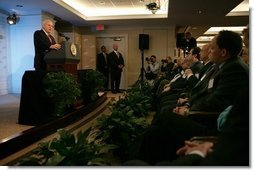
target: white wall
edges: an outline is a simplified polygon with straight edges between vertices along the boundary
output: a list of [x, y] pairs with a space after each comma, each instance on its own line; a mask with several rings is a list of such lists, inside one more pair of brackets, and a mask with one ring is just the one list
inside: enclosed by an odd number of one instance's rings
[[[6, 38], [10, 40], [4, 40], [7, 45], [5, 46], [1, 44], [0, 47], [3, 46], [10, 51], [5, 52], [0, 49], [0, 61], [7, 56], [7, 61], [4, 71], [8, 73], [7, 77], [6, 76], [1, 78], [1, 71], [0, 74], [0, 94], [3, 90], [6, 94], [6, 80], [8, 78], [8, 93], [21, 93], [21, 85], [23, 73], [27, 70], [34, 70], [33, 66], [34, 56], [33, 34], [35, 30], [41, 29], [41, 24], [43, 19], [52, 17], [42, 13], [41, 15], [29, 16], [21, 16], [19, 22], [15, 25], [9, 26], [11, 25], [3, 24], [6, 26], [1, 26], [1, 20], [0, 23], [0, 36], [1, 34], [1, 28], [7, 27], [7, 33]], [[138, 48], [138, 38], [139, 34], [144, 33], [148, 33], [150, 36], [150, 43], [149, 50], [145, 50], [145, 56], [150, 56], [154, 54], [158, 57], [157, 61], [159, 61], [169, 55], [174, 57], [175, 37], [175, 26], [170, 26], [166, 28], [162, 28], [158, 26], [156, 27], [144, 27], [146, 28], [138, 27], [112, 27], [107, 29], [101, 33], [96, 33], [85, 30], [82, 35], [91, 35], [98, 36], [102, 34], [116, 34], [120, 35], [124, 34], [128, 36], [128, 55], [126, 63], [127, 64], [126, 69], [128, 72], [126, 76], [126, 86], [132, 85], [138, 78], [140, 71], [141, 66], [140, 51]], [[6, 16], [2, 19], [2, 23], [6, 23]], [[5, 83], [1, 85], [1, 80], [5, 79]], [[1, 65], [5, 63], [1, 62], [0, 65], [0, 70], [2, 69]], [[2, 41], [1, 36], [0, 41]]]
[[9, 51], [8, 54], [9, 72], [8, 76], [9, 84], [9, 93], [21, 93], [21, 87], [22, 77], [25, 71], [28, 70], [34, 70], [33, 66], [34, 58], [34, 53], [33, 34], [35, 30], [41, 29], [41, 15], [35, 15], [33, 16], [21, 16], [19, 22], [15, 25], [9, 25], [9, 30], [10, 36], [9, 34], [10, 40], [8, 46]]
[[8, 36], [8, 31], [6, 22], [6, 18], [7, 16], [3, 14], [0, 14], [0, 95], [8, 94], [8, 71], [7, 52]]
[[139, 47], [139, 34], [149, 34], [149, 49], [144, 51], [144, 57], [149, 57], [152, 55], [156, 55], [159, 62], [164, 59], [168, 56], [174, 57], [174, 51], [176, 43], [175, 32], [175, 27], [173, 24], [172, 26], [164, 27], [156, 26], [144, 27], [140, 26], [138, 27], [118, 26], [114, 26], [108, 27], [103, 31], [82, 30], [84, 35], [93, 35], [97, 37], [101, 37], [103, 35], [115, 35], [117, 38], [117, 35], [125, 35], [128, 37], [127, 46], [127, 50], [125, 58], [126, 58], [125, 63], [125, 68], [127, 72], [126, 75], [126, 79], [124, 87], [127, 87], [133, 84], [139, 77], [141, 69], [142, 62], [141, 57], [141, 53]]

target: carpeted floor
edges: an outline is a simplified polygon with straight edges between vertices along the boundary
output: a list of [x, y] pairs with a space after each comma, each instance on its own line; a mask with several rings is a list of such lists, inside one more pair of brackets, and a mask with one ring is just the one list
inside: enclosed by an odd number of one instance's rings
[[1, 95], [0, 98], [0, 140], [2, 140], [8, 137], [16, 134], [32, 127], [32, 126], [23, 125], [17, 124], [19, 110], [20, 96], [19, 94], [10, 94], [6, 95]]
[[[7, 95], [0, 95], [0, 142], [7, 138], [11, 138], [10, 137], [23, 131], [32, 127], [34, 126], [23, 125], [17, 124], [19, 111], [20, 99], [20, 94], [9, 94]], [[117, 100], [123, 94], [113, 94], [110, 92], [108, 92], [107, 95], [108, 98], [114, 98]]]

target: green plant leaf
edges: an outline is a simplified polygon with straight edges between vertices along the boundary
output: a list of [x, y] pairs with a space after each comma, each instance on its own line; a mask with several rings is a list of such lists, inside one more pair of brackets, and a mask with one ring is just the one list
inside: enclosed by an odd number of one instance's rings
[[60, 164], [64, 159], [66, 157], [59, 155], [55, 154], [57, 155], [52, 156], [54, 157], [49, 158], [46, 164], [44, 165], [49, 166], [56, 166]]

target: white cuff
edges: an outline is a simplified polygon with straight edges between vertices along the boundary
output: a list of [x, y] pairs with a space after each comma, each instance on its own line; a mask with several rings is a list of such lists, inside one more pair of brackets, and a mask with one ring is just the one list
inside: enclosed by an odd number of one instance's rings
[[187, 81], [192, 75], [194, 74], [189, 74], [187, 77]]
[[193, 150], [195, 151], [192, 151], [186, 155], [195, 154], [196, 154], [204, 158], [205, 158], [205, 154], [202, 152], [198, 150]]

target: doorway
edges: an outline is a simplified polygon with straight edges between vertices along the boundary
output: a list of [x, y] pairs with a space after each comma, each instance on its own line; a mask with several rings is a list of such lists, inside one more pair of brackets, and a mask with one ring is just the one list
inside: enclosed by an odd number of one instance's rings
[[[128, 55], [127, 52], [127, 36], [125, 35], [102, 35], [104, 36], [100, 36], [96, 37], [96, 54], [100, 53], [101, 51], [100, 49], [103, 44], [106, 47], [107, 51], [107, 53], [109, 53], [113, 51], [113, 44], [117, 44], [118, 46], [118, 51], [122, 54], [124, 61], [125, 66], [124, 68], [121, 76], [120, 89], [124, 90], [127, 89], [127, 81], [126, 79]], [[110, 77], [109, 79], [109, 83], [108, 87], [110, 88]]]

